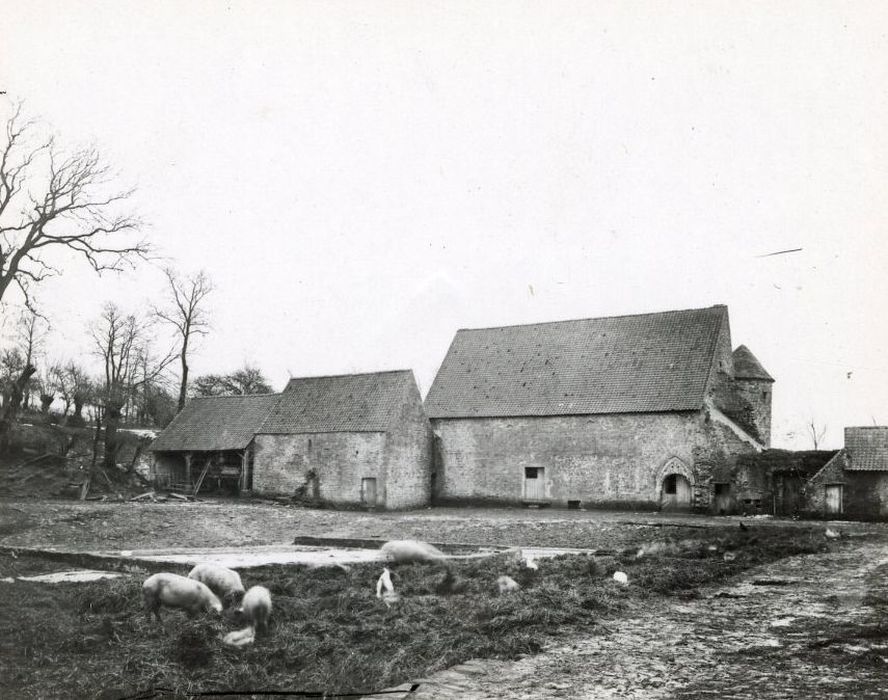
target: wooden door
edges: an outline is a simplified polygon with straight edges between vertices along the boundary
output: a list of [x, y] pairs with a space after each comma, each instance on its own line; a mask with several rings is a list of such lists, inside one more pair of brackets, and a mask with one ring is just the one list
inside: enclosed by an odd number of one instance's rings
[[843, 486], [840, 484], [835, 484], [831, 485], [826, 485], [825, 489], [826, 501], [826, 512], [832, 514], [839, 514], [843, 512]]
[[661, 499], [661, 507], [665, 510], [680, 510], [689, 509], [691, 505], [691, 486], [689, 480], [681, 474], [668, 474], [663, 481]]
[[377, 497], [377, 487], [375, 478], [363, 478], [361, 485], [361, 500], [362, 504], [372, 507], [376, 505]]
[[545, 489], [545, 472], [544, 468], [532, 467], [524, 469], [524, 500], [527, 501], [537, 502], [546, 500]]

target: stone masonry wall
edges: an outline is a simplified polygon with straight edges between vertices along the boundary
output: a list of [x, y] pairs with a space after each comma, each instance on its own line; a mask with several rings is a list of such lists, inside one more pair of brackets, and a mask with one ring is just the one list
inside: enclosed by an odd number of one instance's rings
[[377, 503], [386, 503], [385, 454], [385, 433], [336, 432], [328, 433], [273, 435], [256, 435], [253, 483], [254, 491], [261, 494], [292, 495], [306, 485], [308, 472], [313, 469], [317, 475], [319, 500], [333, 504], [361, 504], [361, 479], [366, 478], [377, 478]]
[[755, 431], [753, 435], [759, 439], [765, 447], [770, 447], [771, 425], [772, 383], [760, 380], [738, 379], [734, 380], [737, 399], [747, 413], [747, 419]]
[[386, 497], [385, 506], [389, 509], [402, 509], [422, 507], [429, 504], [431, 495], [430, 489], [432, 437], [431, 426], [424, 412], [420, 395], [415, 385], [411, 385], [407, 395], [401, 403], [402, 409], [398, 419], [387, 436], [386, 463]]
[[560, 506], [574, 499], [590, 505], [659, 507], [661, 483], [668, 472], [686, 473], [692, 484], [695, 506], [708, 507], [712, 469], [734, 460], [737, 454], [753, 450], [721, 425], [715, 425], [703, 411], [694, 413], [630, 414], [509, 418], [436, 419], [431, 422], [440, 446], [437, 463], [437, 496], [442, 502], [481, 501], [518, 503], [522, 500], [525, 467], [543, 467], [548, 500]]

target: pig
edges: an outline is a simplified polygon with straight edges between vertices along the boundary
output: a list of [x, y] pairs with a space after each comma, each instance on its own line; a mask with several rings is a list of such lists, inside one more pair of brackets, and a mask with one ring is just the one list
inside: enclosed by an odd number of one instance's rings
[[204, 583], [182, 576], [169, 573], [160, 573], [150, 576], [143, 584], [142, 590], [147, 619], [151, 620], [151, 612], [155, 615], [157, 621], [161, 621], [160, 609], [162, 605], [169, 607], [185, 609], [189, 616], [193, 616], [199, 613], [212, 611], [218, 614], [222, 612], [223, 607], [218, 597]]
[[272, 609], [272, 603], [270, 591], [262, 586], [252, 586], [243, 596], [240, 607], [237, 612], [244, 619], [257, 631], [264, 635], [268, 629], [268, 623]]
[[189, 572], [188, 578], [199, 581], [209, 587], [223, 602], [226, 607], [232, 607], [239, 604], [245, 592], [240, 576], [237, 572], [217, 564], [207, 563], [200, 563]]
[[446, 559], [443, 553], [432, 545], [418, 540], [394, 540], [385, 543], [380, 549], [388, 561], [395, 563], [420, 562], [442, 562]]

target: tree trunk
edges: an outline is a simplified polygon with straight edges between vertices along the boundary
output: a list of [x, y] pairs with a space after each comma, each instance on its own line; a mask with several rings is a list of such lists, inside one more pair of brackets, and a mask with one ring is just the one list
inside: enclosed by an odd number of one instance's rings
[[182, 368], [180, 389], [178, 401], [178, 407], [177, 412], [182, 412], [186, 402], [186, 397], [188, 377], [189, 370], [186, 359], [187, 347], [187, 338], [183, 345], [181, 356], [181, 364]]
[[0, 453], [4, 452], [8, 449], [9, 437], [9, 433], [12, 425], [15, 420], [22, 402], [25, 389], [31, 377], [38, 370], [28, 363], [24, 368], [19, 376], [12, 385], [11, 391], [0, 412]]
[[104, 468], [109, 469], [116, 468], [116, 463], [119, 447], [117, 437], [117, 433], [121, 418], [122, 406], [115, 402], [109, 401], [105, 409], [105, 414], [104, 427], [105, 431], [104, 438], [104, 453], [103, 464]]

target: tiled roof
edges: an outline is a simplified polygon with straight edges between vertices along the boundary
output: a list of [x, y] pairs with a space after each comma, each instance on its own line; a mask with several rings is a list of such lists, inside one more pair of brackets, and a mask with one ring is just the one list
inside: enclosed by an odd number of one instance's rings
[[196, 398], [189, 401], [184, 408], [153, 442], [150, 448], [154, 451], [209, 451], [243, 449], [249, 444], [257, 430], [267, 416], [272, 406], [278, 401], [280, 394]]
[[717, 306], [701, 309], [458, 331], [425, 401], [428, 417], [452, 417], [590, 414], [697, 410], [701, 408], [722, 322], [727, 320], [727, 307]]
[[848, 470], [888, 471], [888, 427], [882, 426], [845, 427], [845, 449], [849, 459]]
[[744, 345], [740, 345], [732, 354], [733, 359], [734, 377], [740, 379], [755, 379], [773, 382], [775, 381], [762, 366], [758, 360], [748, 348]]
[[273, 434], [331, 432], [386, 432], [397, 418], [411, 390], [415, 393], [417, 403], [420, 397], [411, 370], [291, 379], [277, 404], [271, 411], [258, 433]]

